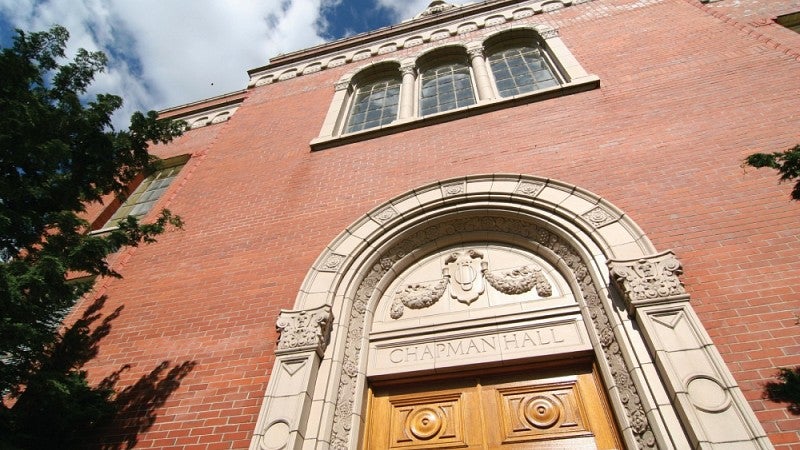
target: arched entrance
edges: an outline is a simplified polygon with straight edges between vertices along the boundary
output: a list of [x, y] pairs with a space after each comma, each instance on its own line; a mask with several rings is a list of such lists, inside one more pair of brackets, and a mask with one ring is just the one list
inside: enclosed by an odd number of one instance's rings
[[[251, 447], [264, 449], [309, 448], [357, 449], [367, 433], [370, 385], [381, 386], [381, 381], [411, 377], [434, 377], [478, 369], [513, 377], [509, 383], [490, 381], [501, 393], [496, 408], [518, 411], [523, 436], [501, 437], [522, 442], [539, 429], [555, 433], [562, 422], [524, 414], [527, 406], [549, 398], [547, 407], [607, 403], [607, 417], [613, 417], [615, 438], [626, 448], [694, 448], [708, 444], [769, 449], [769, 442], [689, 305], [689, 298], [679, 281], [680, 265], [670, 252], [658, 253], [638, 227], [613, 205], [580, 188], [551, 180], [515, 175], [484, 175], [433, 183], [386, 203], [353, 224], [331, 243], [309, 272], [297, 298], [295, 310], [283, 312], [277, 324], [281, 334], [273, 370]], [[388, 414], [409, 427], [417, 415], [446, 410], [447, 400], [432, 409], [403, 397]], [[608, 394], [594, 400], [558, 389], [558, 377], [574, 377], [574, 392], [583, 392], [577, 373], [588, 376]], [[525, 371], [501, 369], [548, 362], [559, 376], [541, 377], [519, 375]], [[426, 439], [449, 437], [439, 428], [416, 433]], [[582, 359], [573, 375], [564, 375], [567, 360]], [[589, 409], [584, 406], [562, 410], [559, 417]], [[404, 431], [388, 435], [387, 440], [410, 435]], [[590, 429], [577, 436], [597, 435]]]

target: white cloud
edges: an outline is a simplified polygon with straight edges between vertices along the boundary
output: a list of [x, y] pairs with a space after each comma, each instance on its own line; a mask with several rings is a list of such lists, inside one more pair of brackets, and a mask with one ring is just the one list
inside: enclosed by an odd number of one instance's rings
[[92, 88], [93, 92], [107, 92], [121, 95], [126, 101], [125, 110], [117, 121], [125, 124], [131, 111], [165, 108], [244, 88], [247, 82], [246, 70], [266, 64], [269, 57], [324, 42], [317, 28], [322, 0], [269, 0], [256, 2], [249, 0], [136, 0], [0, 0], [0, 13], [16, 27], [26, 30], [44, 30], [55, 24], [62, 24], [72, 33], [67, 54], [73, 54], [77, 48], [105, 51], [110, 60], [107, 72], [98, 76]]

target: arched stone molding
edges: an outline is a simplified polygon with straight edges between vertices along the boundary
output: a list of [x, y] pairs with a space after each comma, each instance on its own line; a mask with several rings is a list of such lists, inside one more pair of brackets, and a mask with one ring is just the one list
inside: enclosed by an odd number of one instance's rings
[[[304, 335], [312, 337], [310, 345], [284, 346], [284, 339], [295, 339], [295, 334], [281, 335], [275, 364], [251, 445], [252, 449], [340, 449], [359, 448], [368, 379], [371, 323], [382, 294], [397, 276], [434, 249], [477, 242], [497, 242], [525, 249], [553, 266], [568, 282], [577, 300], [577, 322], [584, 324], [594, 358], [607, 390], [612, 410], [626, 448], [772, 448], [764, 433], [689, 304], [689, 299], [678, 279], [680, 265], [671, 253], [659, 253], [634, 222], [612, 204], [578, 187], [548, 179], [517, 175], [493, 174], [447, 180], [424, 186], [379, 206], [342, 232], [322, 253], [306, 277], [292, 311], [285, 311], [280, 319], [297, 317], [305, 310]], [[330, 325], [330, 345], [323, 345], [327, 332]]]

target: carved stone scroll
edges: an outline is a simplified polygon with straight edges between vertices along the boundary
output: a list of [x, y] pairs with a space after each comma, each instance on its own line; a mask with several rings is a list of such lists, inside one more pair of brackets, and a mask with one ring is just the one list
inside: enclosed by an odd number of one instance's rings
[[322, 356], [329, 340], [330, 331], [333, 320], [330, 306], [324, 305], [316, 309], [307, 311], [294, 311], [282, 310], [276, 325], [281, 334], [278, 343], [276, 354], [314, 350]]

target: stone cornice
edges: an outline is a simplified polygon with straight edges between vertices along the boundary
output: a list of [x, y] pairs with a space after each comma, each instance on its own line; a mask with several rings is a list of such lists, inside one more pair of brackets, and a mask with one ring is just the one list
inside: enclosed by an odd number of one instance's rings
[[511, 0], [496, 0], [449, 9], [438, 14], [423, 17], [394, 26], [363, 34], [274, 58], [269, 65], [249, 70], [250, 81], [247, 87], [251, 88], [285, 80], [381, 55], [485, 28], [521, 20], [536, 15], [591, 1], [593, 0], [546, 0], [522, 2]]
[[159, 118], [185, 121], [189, 129], [193, 129], [224, 122], [230, 119], [244, 100], [246, 94], [246, 90], [242, 90], [195, 102], [166, 109], [158, 112]]

